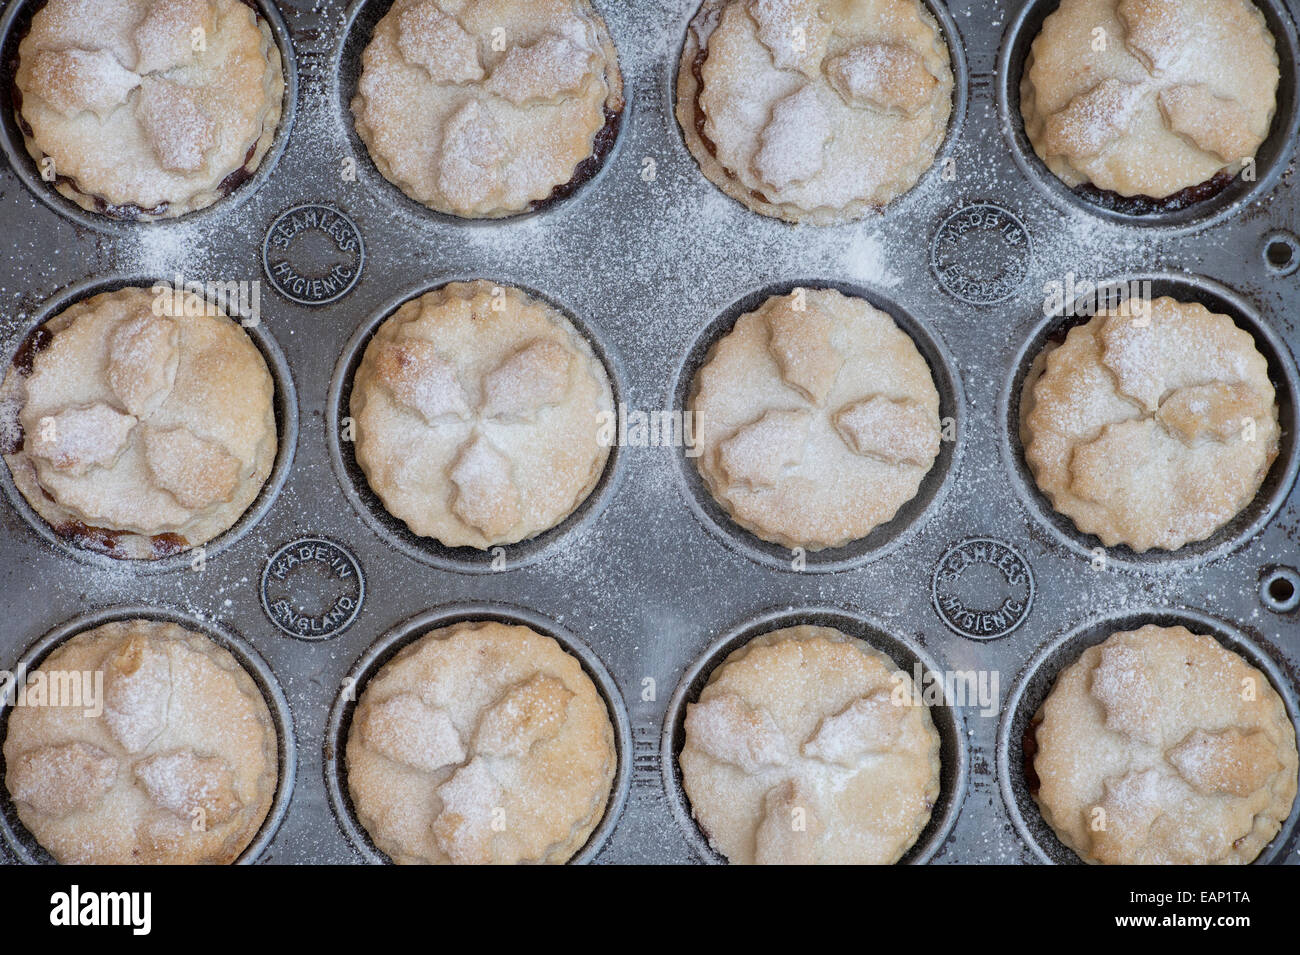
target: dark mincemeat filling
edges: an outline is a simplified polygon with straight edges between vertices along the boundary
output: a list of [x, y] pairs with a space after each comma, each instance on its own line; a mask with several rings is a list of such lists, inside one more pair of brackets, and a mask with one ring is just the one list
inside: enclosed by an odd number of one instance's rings
[[[717, 145], [705, 134], [706, 117], [700, 101], [704, 89], [703, 66], [708, 57], [708, 46], [706, 40], [700, 46], [692, 62], [692, 73], [696, 82], [696, 89], [693, 104], [693, 114], [695, 132], [708, 153], [717, 161]], [[771, 201], [762, 192], [746, 187], [750, 195], [757, 201], [771, 206]], [[740, 185], [738, 178], [732, 170], [728, 169], [727, 173], [731, 179]]]
[[1205, 182], [1187, 188], [1162, 199], [1145, 196], [1124, 196], [1112, 191], [1099, 189], [1089, 184], [1078, 185], [1071, 191], [1084, 200], [1113, 212], [1136, 216], [1169, 213], [1183, 210], [1215, 197], [1230, 185], [1236, 177], [1224, 169]]
[[1026, 786], [1031, 796], [1036, 797], [1041, 787], [1041, 782], [1035, 769], [1034, 762], [1038, 749], [1036, 734], [1038, 728], [1042, 721], [1041, 716], [1036, 716], [1025, 729], [1022, 739], [1023, 765]]
[[592, 153], [576, 167], [573, 175], [569, 181], [556, 187], [547, 198], [533, 202], [529, 207], [529, 211], [535, 212], [544, 210], [570, 196], [597, 174], [616, 143], [622, 120], [622, 106], [615, 110], [607, 105], [604, 109], [605, 123], [594, 139]]

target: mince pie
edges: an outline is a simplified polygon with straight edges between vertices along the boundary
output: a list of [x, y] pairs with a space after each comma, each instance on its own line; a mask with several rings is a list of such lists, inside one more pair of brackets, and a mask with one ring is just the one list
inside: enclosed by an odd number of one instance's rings
[[1239, 864], [1253, 861], [1288, 817], [1297, 791], [1297, 753], [1295, 731], [1282, 700], [1265, 676], [1212, 638], [1177, 627], [1146, 626], [1134, 631], [1120, 632], [1088, 650], [1060, 674], [1031, 726], [1032, 771], [1037, 778], [1036, 802], [1062, 842], [1086, 862], [1108, 864]]
[[397, 0], [377, 25], [362, 58], [362, 72], [351, 107], [358, 133], [380, 172], [410, 197], [439, 212], [467, 218], [498, 218], [536, 209], [589, 179], [613, 144], [624, 106], [622, 79], [613, 43], [603, 21], [586, 0]]
[[712, 346], [694, 380], [689, 401], [699, 454], [695, 461], [707, 488], [735, 522], [766, 541], [813, 550], [846, 545], [892, 519], [900, 507], [914, 497], [940, 451], [939, 397], [928, 365], [911, 338], [886, 314], [865, 301], [833, 290], [796, 289], [791, 294], [769, 298], [756, 310], [740, 317], [730, 332]]
[[234, 0], [48, 0], [33, 17], [31, 29], [19, 46], [16, 79], [18, 118], [29, 151], [58, 191], [86, 209], [119, 217], [147, 220], [175, 217], [211, 205], [253, 174], [270, 148], [283, 108], [284, 82], [280, 52], [268, 26], [252, 4]]
[[1020, 89], [1021, 110], [1027, 134], [1038, 156], [1070, 188], [1085, 184], [1117, 195], [1170, 201], [1202, 197], [1207, 190], [1224, 185], [1249, 162], [1268, 135], [1276, 109], [1279, 69], [1275, 42], [1262, 14], [1250, 0], [1066, 0], [1045, 20], [1026, 61]]
[[1123, 544], [1140, 553], [1152, 548], [1173, 550], [1211, 536], [1252, 502], [1279, 451], [1278, 411], [1266, 361], [1256, 348], [1253, 338], [1228, 316], [1209, 312], [1204, 306], [1162, 297], [1139, 309], [1129, 304], [1103, 311], [1084, 324], [1071, 329], [1062, 344], [1050, 347], [1034, 364], [1023, 390], [1021, 405], [1024, 455], [1037, 483], [1057, 511], [1070, 518], [1082, 533], [1096, 535], [1107, 548]]
[[458, 624], [432, 631], [398, 653], [368, 682], [352, 717], [346, 749], [347, 783], [357, 815], [376, 845], [399, 864], [468, 864], [563, 863], [581, 849], [605, 814], [617, 763], [613, 729], [605, 702], [577, 659], [552, 639], [523, 626], [478, 622]]
[[[229, 864], [237, 860], [258, 833], [272, 804], [279, 777], [277, 732], [260, 689], [233, 656], [210, 639], [171, 623], [137, 619], [106, 624], [75, 636], [58, 646], [28, 678], [25, 698], [11, 709], [4, 743], [5, 783], [23, 825], [58, 862], [71, 864]], [[75, 683], [96, 688], [75, 700], [67, 689]], [[80, 680], [57, 680], [67, 673]]]
[[706, 0], [688, 30], [677, 81], [677, 116], [687, 144], [706, 177], [730, 196], [762, 215], [821, 225], [858, 219], [910, 189], [932, 164], [946, 133], [952, 109], [953, 76], [948, 49], [938, 24], [919, 0]]
[[826, 627], [798, 626], [762, 635], [730, 654], [712, 673], [698, 700], [686, 708], [684, 745], [679, 757], [683, 785], [695, 818], [714, 849], [738, 864], [892, 864], [904, 855], [927, 825], [940, 789], [940, 740], [927, 707], [914, 699], [912, 680], [889, 658], [862, 641]]
[[216, 307], [173, 292], [169, 285], [151, 288], [131, 287], [100, 294], [72, 305], [35, 330], [22, 344], [0, 389], [0, 433], [4, 438], [4, 456], [19, 492], [59, 536], [117, 558], [153, 559], [203, 544], [230, 528], [255, 500], [271, 471], [278, 448], [273, 382], [263, 356], [244, 330]]
[[610, 450], [604, 433], [613, 415], [612, 391], [604, 366], [585, 339], [559, 311], [515, 288], [479, 281], [453, 283], [404, 304], [375, 334], [356, 373], [349, 407], [355, 423], [355, 458], [386, 509], [419, 536], [434, 538], [446, 547], [486, 548], [523, 541], [559, 524], [583, 503], [601, 478]]

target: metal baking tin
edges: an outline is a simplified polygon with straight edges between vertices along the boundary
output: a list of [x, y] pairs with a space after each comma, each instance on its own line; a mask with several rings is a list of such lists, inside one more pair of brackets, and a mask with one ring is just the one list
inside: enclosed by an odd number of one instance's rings
[[[604, 863], [720, 862], [692, 820], [676, 767], [684, 711], [724, 654], [748, 637], [790, 623], [830, 623], [866, 639], [909, 671], [985, 673], [999, 682], [993, 705], [936, 705], [944, 756], [941, 794], [931, 822], [904, 861], [939, 863], [1074, 861], [1038, 816], [1022, 777], [1022, 731], [1062, 666], [1113, 630], [1147, 621], [1184, 622], [1244, 654], [1276, 684], [1294, 721], [1300, 655], [1300, 514], [1296, 508], [1300, 209], [1293, 170], [1297, 124], [1295, 0], [1258, 0], [1278, 41], [1282, 72], [1278, 114], [1255, 178], [1181, 213], [1135, 217], [1102, 209], [1060, 187], [1031, 152], [1018, 119], [1019, 64], [1052, 1], [930, 3], [951, 47], [956, 83], [951, 128], [934, 169], [879, 216], [851, 226], [799, 229], [749, 213], [705, 181], [684, 147], [672, 110], [678, 58], [696, 0], [598, 1], [620, 53], [628, 103], [617, 140], [597, 174], [573, 195], [527, 217], [468, 224], [426, 211], [379, 177], [349, 123], [359, 53], [387, 0], [257, 2], [283, 50], [288, 97], [279, 135], [257, 174], [227, 199], [174, 223], [138, 224], [95, 217], [55, 194], [38, 177], [7, 108], [1, 121], [0, 218], [12, 236], [0, 261], [0, 348], [8, 361], [30, 330], [69, 302], [118, 285], [173, 278], [263, 281], [261, 323], [249, 330], [275, 376], [281, 447], [273, 477], [248, 516], [204, 552], [136, 566], [84, 554], [56, 540], [3, 477], [0, 530], [0, 668], [37, 660], [65, 635], [131, 613], [177, 620], [210, 633], [241, 656], [266, 694], [280, 734], [281, 782], [275, 808], [242, 862], [384, 862], [352, 816], [341, 757], [354, 693], [395, 648], [442, 622], [486, 617], [527, 622], [570, 647], [608, 700], [620, 763], [606, 818], [574, 861]], [[930, 362], [952, 434], [919, 496], [862, 543], [796, 558], [729, 524], [680, 447], [618, 447], [591, 499], [558, 529], [498, 553], [454, 552], [412, 537], [374, 502], [341, 435], [352, 369], [373, 329], [403, 301], [452, 280], [479, 277], [522, 286], [565, 310], [608, 368], [618, 403], [644, 412], [680, 409], [706, 347], [767, 292], [826, 285], [858, 293], [893, 315]], [[1066, 322], [1043, 311], [1043, 285], [1071, 271], [1090, 281], [1137, 278], [1226, 310], [1254, 334], [1270, 362], [1284, 429], [1282, 451], [1255, 503], [1213, 538], [1170, 555], [1104, 551], [1047, 507], [1024, 466], [1016, 428], [1018, 391], [1033, 355]], [[273, 622], [262, 596], [269, 558], [300, 540], [343, 576], [328, 582], [361, 606], [348, 614]], [[266, 240], [281, 215], [303, 207], [332, 224], [300, 247]], [[47, 861], [0, 796], [1, 851], [13, 861]], [[323, 290], [278, 287], [269, 272], [337, 266], [343, 278]], [[5, 65], [35, 0], [11, 0], [0, 18]], [[1260, 862], [1299, 863], [1295, 811]], [[276, 580], [311, 591], [313, 574]]]

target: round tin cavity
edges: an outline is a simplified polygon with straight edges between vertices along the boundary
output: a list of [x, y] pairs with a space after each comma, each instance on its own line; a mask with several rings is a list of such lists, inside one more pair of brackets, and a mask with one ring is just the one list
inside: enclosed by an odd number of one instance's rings
[[[133, 619], [145, 619], [174, 623], [205, 636], [232, 654], [257, 685], [263, 696], [276, 729], [279, 777], [272, 804], [258, 833], [236, 862], [241, 865], [256, 863], [272, 842], [287, 813], [296, 778], [297, 756], [294, 725], [289, 705], [272, 670], [259, 654], [245, 641], [223, 625], [176, 611], [150, 606], [137, 605], [114, 607], [84, 614], [62, 624], [44, 635], [28, 648], [14, 666], [15, 674], [34, 671], [50, 653], [69, 638], [107, 623]], [[0, 785], [0, 831], [19, 860], [28, 864], [54, 864], [54, 859], [35, 839], [19, 819], [7, 787]], [[6, 737], [12, 702], [4, 699], [0, 704], [0, 741]], [[5, 775], [4, 758], [0, 752], [0, 779]]]
[[[949, 62], [953, 76], [952, 107], [946, 132], [931, 165], [911, 188], [878, 210], [887, 214], [904, 203], [909, 196], [919, 193], [936, 176], [943, 177], [951, 174], [953, 155], [966, 119], [970, 85], [970, 75], [961, 35], [946, 5], [935, 0], [921, 0], [922, 4], [935, 20], [949, 54]], [[693, 45], [692, 26], [697, 19], [707, 14], [706, 8], [716, 6], [719, 0], [704, 0], [699, 7], [690, 10], [679, 27], [682, 40], [677, 49], [677, 55], [664, 69], [664, 100], [672, 114], [672, 124], [676, 132], [675, 141], [698, 175], [707, 182], [685, 142], [683, 131], [677, 119], [677, 85], [680, 66], [689, 45]]]
[[549, 197], [533, 203], [529, 209], [507, 216], [485, 219], [462, 218], [433, 209], [407, 195], [399, 186], [385, 178], [375, 164], [366, 145], [356, 131], [351, 107], [363, 69], [362, 56], [371, 39], [376, 26], [392, 7], [394, 0], [354, 0], [344, 17], [341, 42], [337, 49], [334, 91], [336, 116], [355, 159], [355, 172], [369, 192], [379, 197], [392, 210], [408, 218], [466, 226], [485, 227], [519, 222], [540, 214], [565, 208], [584, 194], [602, 178], [621, 146], [624, 128], [629, 127], [634, 94], [624, 79], [623, 106], [618, 112], [606, 108], [606, 124], [597, 135], [592, 155], [578, 165], [571, 180], [555, 189]]
[[[44, 180], [36, 163], [28, 151], [15, 112], [16, 90], [14, 82], [18, 60], [18, 46], [30, 29], [32, 19], [46, 0], [13, 0], [0, 17], [0, 146], [18, 176], [31, 193], [56, 212], [79, 224], [103, 232], [124, 232], [134, 228], [146, 228], [152, 223], [90, 212], [56, 191], [50, 182]], [[254, 8], [268, 26], [279, 50], [285, 86], [281, 117], [271, 145], [254, 172], [227, 195], [206, 207], [175, 218], [158, 220], [155, 224], [182, 223], [187, 224], [209, 221], [228, 213], [258, 191], [269, 178], [287, 145], [296, 114], [299, 87], [297, 62], [288, 28], [273, 0], [242, 0]]]
[[[1026, 774], [1029, 764], [1026, 749], [1034, 717], [1054, 685], [1059, 674], [1090, 647], [1099, 644], [1116, 632], [1131, 631], [1149, 624], [1167, 627], [1183, 626], [1194, 633], [1210, 635], [1263, 673], [1281, 696], [1291, 719], [1300, 730], [1300, 710], [1294, 689], [1277, 663], [1258, 643], [1222, 621], [1198, 611], [1168, 608], [1149, 608], [1092, 620], [1044, 645], [1017, 678], [1004, 709], [997, 742], [997, 759], [1000, 790], [1016, 831], [1040, 862], [1062, 864], [1083, 864], [1082, 860], [1062, 843], [1044, 819], [1031, 793]], [[1282, 862], [1294, 850], [1296, 821], [1300, 816], [1299, 799], [1276, 837], [1261, 853], [1255, 863]]]
[[[126, 570], [143, 576], [169, 573], [197, 566], [224, 551], [240, 539], [263, 518], [282, 490], [288, 478], [298, 440], [298, 399], [288, 363], [278, 344], [260, 320], [245, 319], [236, 314], [228, 316], [240, 325], [263, 356], [272, 379], [274, 391], [273, 406], [278, 438], [277, 454], [268, 478], [251, 505], [230, 528], [205, 544], [153, 560], [121, 559], [89, 549], [59, 535], [31, 506], [19, 491], [7, 466], [0, 465], [0, 484], [13, 507], [40, 537], [68, 556], [103, 569]], [[5, 375], [12, 368], [17, 355], [34, 332], [70, 306], [99, 294], [131, 286], [151, 288], [155, 285], [173, 285], [170, 281], [138, 276], [121, 276], [109, 279], [97, 278], [67, 287], [40, 308], [35, 318], [3, 354]], [[220, 305], [215, 299], [204, 295], [207, 301]]]
[[1300, 386], [1295, 363], [1286, 344], [1254, 306], [1229, 288], [1205, 277], [1168, 273], [1142, 273], [1101, 281], [1098, 287], [1149, 287], [1151, 298], [1170, 296], [1181, 302], [1199, 302], [1211, 311], [1228, 315], [1254, 338], [1256, 347], [1267, 361], [1270, 380], [1275, 387], [1280, 431], [1279, 452], [1254, 499], [1227, 524], [1207, 538], [1172, 551], [1152, 549], [1140, 554], [1125, 545], [1105, 549], [1097, 537], [1081, 533], [1070, 518], [1056, 511], [1037, 484], [1025, 460], [1020, 428], [1021, 393], [1036, 359], [1049, 344], [1059, 344], [1072, 327], [1090, 321], [1091, 315], [1076, 315], [1078, 299], [1066, 311], [1041, 319], [1015, 359], [1012, 374], [1001, 396], [999, 413], [1003, 423], [1003, 453], [1021, 502], [1057, 543], [1092, 563], [1132, 570], [1156, 570], [1203, 564], [1237, 550], [1263, 529], [1284, 504], [1300, 468], [1296, 437], [1300, 422], [1296, 401]]
[[[371, 487], [355, 456], [353, 442], [343, 437], [343, 422], [349, 415], [353, 380], [370, 340], [381, 325], [407, 302], [456, 281], [473, 281], [474, 277], [445, 279], [390, 301], [365, 322], [350, 339], [334, 372], [326, 408], [326, 428], [330, 457], [346, 498], [370, 529], [396, 549], [418, 561], [443, 569], [464, 573], [490, 573], [506, 571], [532, 564], [590, 525], [598, 517], [615, 490], [621, 470], [621, 450], [616, 441], [611, 444], [603, 473], [594, 488], [570, 515], [554, 527], [522, 541], [485, 550], [468, 547], [448, 547], [431, 538], [418, 537], [401, 521], [389, 513]], [[621, 368], [602, 339], [570, 310], [534, 289], [498, 277], [491, 280], [518, 289], [557, 310], [572, 324], [604, 366], [610, 384], [614, 410], [621, 406]]]
[[1186, 191], [1178, 202], [1129, 200], [1088, 186], [1072, 189], [1057, 178], [1038, 157], [1025, 132], [1020, 100], [1020, 87], [1026, 59], [1045, 19], [1059, 7], [1061, 0], [1030, 0], [1010, 19], [998, 56], [995, 81], [1000, 123], [1015, 162], [1037, 190], [1056, 205], [1068, 209], [1081, 209], [1115, 223], [1180, 231], [1201, 227], [1234, 215], [1251, 202], [1271, 191], [1288, 165], [1300, 127], [1300, 109], [1297, 97], [1296, 63], [1300, 62], [1300, 40], [1293, 20], [1283, 0], [1254, 0], [1276, 42], [1280, 73], [1276, 109], [1270, 133], [1256, 154], [1252, 180], [1239, 175]]
[[[688, 705], [696, 702], [713, 672], [731, 653], [758, 637], [777, 630], [803, 625], [829, 627], [861, 640], [888, 656], [910, 676], [919, 670], [932, 679], [943, 674], [934, 659], [912, 639], [896, 636], [865, 616], [834, 608], [812, 607], [767, 611], [737, 627], [711, 645], [684, 674], [668, 705], [661, 741], [661, 765], [665, 787], [674, 816], [699, 860], [714, 864], [726, 864], [727, 860], [711, 846], [707, 837], [693, 818], [678, 759], [685, 742], [684, 722]], [[899, 864], [923, 864], [929, 862], [943, 846], [956, 823], [966, 792], [969, 762], [964, 718], [959, 708], [946, 703], [929, 705], [929, 710], [940, 739], [940, 792], [927, 824], [912, 847], [900, 858]]]
[[903, 332], [909, 335], [928, 365], [940, 400], [939, 413], [944, 435], [938, 456], [913, 499], [903, 504], [891, 520], [873, 529], [867, 536], [837, 548], [795, 551], [762, 539], [734, 522], [710, 492], [684, 441], [674, 451], [679, 479], [688, 505], [698, 521], [723, 544], [754, 561], [790, 572], [828, 573], [852, 569], [884, 556], [905, 542], [938, 508], [947, 494], [965, 445], [965, 397], [959, 376], [942, 340], [915, 316], [871, 289], [849, 283], [824, 280], [786, 281], [749, 292], [708, 323], [679, 363], [679, 370], [669, 397], [670, 407], [686, 420], [694, 381], [716, 343], [730, 332], [739, 318], [755, 310], [771, 297], [786, 295], [797, 289], [832, 289], [863, 300], [889, 315]]
[[620, 818], [630, 788], [631, 730], [627, 710], [616, 682], [596, 655], [562, 627], [540, 614], [513, 606], [484, 603], [455, 604], [425, 612], [396, 625], [369, 647], [345, 677], [343, 688], [331, 707], [324, 739], [324, 768], [325, 784], [330, 804], [340, 825], [355, 850], [371, 864], [391, 864], [391, 859], [375, 845], [356, 815], [347, 781], [346, 747], [356, 703], [369, 681], [401, 649], [432, 631], [462, 622], [494, 621], [509, 625], [522, 625], [556, 640], [564, 650], [576, 657], [604, 699], [614, 733], [617, 765], [604, 815], [583, 848], [570, 859], [568, 864], [586, 864], [595, 860]]

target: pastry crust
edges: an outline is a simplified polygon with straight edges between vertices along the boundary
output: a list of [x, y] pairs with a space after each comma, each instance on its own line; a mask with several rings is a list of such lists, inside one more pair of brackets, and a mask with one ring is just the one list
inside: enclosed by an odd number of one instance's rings
[[[261, 691], [235, 658], [208, 638], [171, 623], [131, 619], [107, 624], [74, 636], [55, 649], [38, 668], [44, 681], [29, 673], [27, 704], [11, 709], [5, 742], [6, 784], [23, 825], [62, 864], [228, 864], [234, 862], [256, 836], [272, 804], [279, 777], [276, 730]], [[66, 696], [33, 701], [35, 683], [55, 687], [58, 674], [102, 680], [101, 712], [95, 716]]]
[[1124, 544], [1141, 554], [1152, 547], [1169, 551], [1212, 536], [1253, 500], [1279, 450], [1278, 412], [1266, 362], [1249, 335], [1225, 315], [1209, 312], [1204, 306], [1163, 297], [1152, 302], [1149, 320], [1134, 310], [1103, 311], [1083, 325], [1071, 329], [1062, 345], [1047, 352], [1025, 383], [1021, 406], [1024, 455], [1037, 483], [1057, 511], [1069, 517], [1081, 532], [1098, 536], [1106, 547]]
[[180, 216], [212, 204], [254, 173], [271, 146], [283, 109], [284, 83], [280, 51], [266, 22], [242, 0], [49, 0], [33, 17], [31, 30], [21, 43], [15, 82], [22, 99], [18, 116], [29, 152], [39, 165], [48, 156], [58, 177], [53, 188], [88, 211], [147, 221]]
[[1297, 789], [1296, 735], [1282, 700], [1264, 675], [1210, 637], [1193, 633], [1185, 628], [1149, 626], [1118, 633], [1086, 651], [1062, 673], [1037, 714], [1035, 768], [1041, 786], [1035, 797], [1045, 818], [1063, 842], [1087, 862], [1109, 864], [1244, 864], [1254, 860], [1288, 817]]
[[601, 136], [612, 135], [624, 106], [622, 80], [615, 49], [604, 22], [585, 0], [398, 0], [378, 24], [362, 56], [363, 71], [351, 107], [359, 134], [381, 174], [415, 200], [439, 212], [469, 218], [499, 218], [531, 210], [593, 172], [582, 165], [602, 149]]
[[953, 77], [948, 49], [937, 23], [919, 0], [705, 0], [688, 30], [678, 74], [676, 114], [687, 145], [704, 175], [725, 193], [760, 214], [793, 222], [827, 225], [859, 219], [910, 189], [932, 164], [945, 135], [952, 110]]
[[766, 541], [812, 550], [843, 546], [893, 518], [901, 506], [914, 497], [940, 450], [939, 397], [928, 366], [910, 337], [883, 311], [834, 290], [803, 289], [767, 300], [758, 309], [739, 318], [733, 329], [712, 347], [693, 382], [690, 400], [699, 454], [695, 461], [708, 490], [735, 522]]
[[355, 457], [386, 509], [419, 536], [435, 538], [445, 546], [485, 548], [526, 540], [560, 523], [581, 505], [598, 483], [608, 458], [610, 444], [601, 437], [613, 414], [612, 390], [604, 367], [584, 338], [560, 312], [514, 288], [477, 281], [451, 284], [404, 304], [375, 334], [356, 373], [349, 407], [356, 426]]
[[1221, 172], [1236, 174], [1267, 138], [1275, 111], [1279, 72], [1275, 42], [1260, 11], [1248, 0], [1065, 0], [1045, 21], [1028, 55], [1021, 81], [1021, 110], [1027, 134], [1041, 160], [1069, 187], [1086, 183], [1121, 195], [1162, 199], [1206, 182]]
[[16, 360], [0, 387], [0, 432], [7, 438], [5, 459], [21, 494], [58, 535], [117, 558], [152, 559], [204, 544], [231, 527], [252, 504], [270, 474], [279, 444], [273, 406], [274, 385], [264, 358], [242, 328], [211, 305], [211, 314], [181, 315], [186, 302], [167, 285], [153, 288], [128, 287], [77, 302], [48, 321], [28, 339], [29, 370]]
[[347, 781], [357, 816], [377, 846], [398, 864], [470, 864], [563, 863], [581, 848], [604, 816], [617, 764], [613, 730], [605, 702], [579, 662], [553, 639], [522, 626], [476, 621], [434, 630], [403, 649], [368, 682], [353, 714], [346, 750]]
[[911, 679], [891, 659], [860, 640], [828, 627], [797, 626], [762, 635], [730, 654], [712, 673], [697, 702], [687, 706], [685, 741], [679, 760], [693, 815], [716, 850], [736, 864], [892, 864], [904, 855], [925, 828], [939, 793], [940, 739], [926, 706], [913, 704]]

